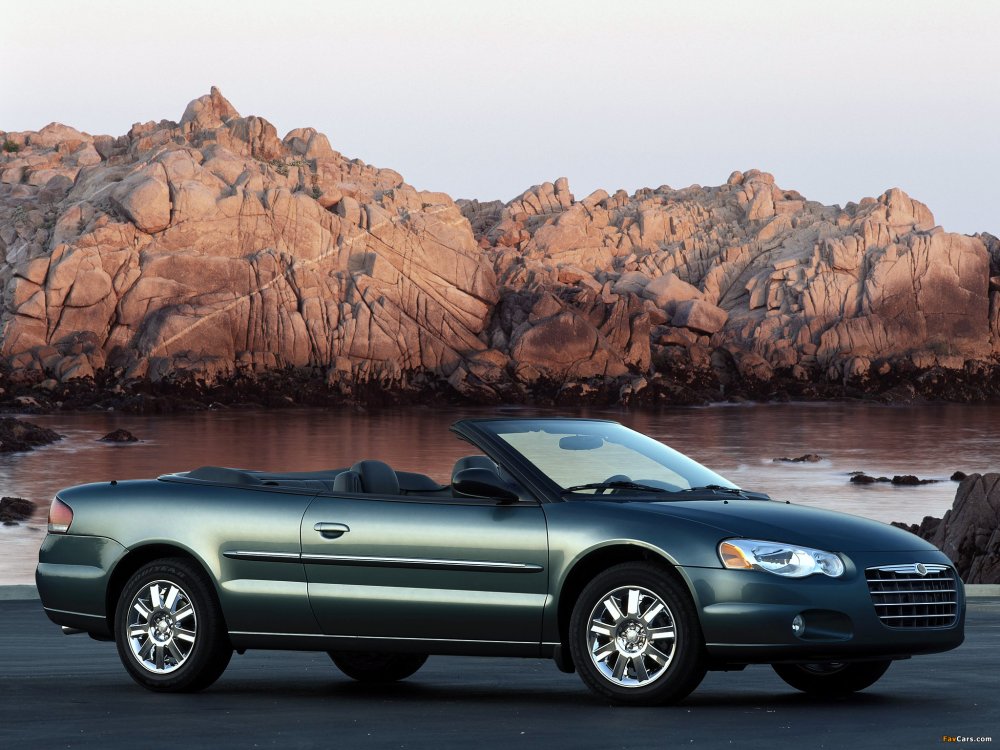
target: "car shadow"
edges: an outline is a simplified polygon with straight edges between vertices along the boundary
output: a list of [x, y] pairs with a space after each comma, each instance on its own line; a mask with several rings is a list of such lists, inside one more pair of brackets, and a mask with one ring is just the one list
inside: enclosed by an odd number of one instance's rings
[[355, 702], [370, 707], [373, 701], [405, 703], [494, 704], [523, 704], [529, 701], [532, 705], [561, 706], [577, 706], [583, 701], [591, 701], [592, 697], [585, 688], [570, 690], [563, 688], [541, 689], [522, 686], [487, 686], [456, 683], [432, 684], [415, 680], [388, 684], [369, 684], [354, 682], [311, 683], [307, 686], [295, 681], [255, 680], [219, 681], [201, 695], [250, 696], [258, 695], [273, 700], [279, 697], [300, 700], [336, 700], [341, 703]]
[[[398, 704], [416, 703], [460, 705], [529, 706], [533, 708], [549, 708], [593, 706], [629, 710], [642, 709], [616, 706], [592, 694], [582, 685], [561, 685], [543, 688], [527, 685], [473, 685], [454, 682], [433, 684], [416, 680], [387, 684], [369, 684], [343, 681], [311, 683], [307, 686], [292, 680], [273, 680], [241, 679], [220, 682], [201, 695], [205, 698], [212, 695], [253, 697], [260, 696], [272, 701], [277, 698], [301, 701], [326, 701], [334, 698], [340, 704], [356, 703], [370, 708], [373, 700]], [[878, 710], [894, 707], [918, 708], [921, 703], [940, 710], [941, 696], [929, 692], [924, 699], [911, 693], [904, 696], [874, 692], [831, 698], [818, 697], [796, 692], [753, 691], [749, 690], [731, 691], [700, 689], [672, 708], [681, 709], [741, 708], [809, 710], [834, 706]]]

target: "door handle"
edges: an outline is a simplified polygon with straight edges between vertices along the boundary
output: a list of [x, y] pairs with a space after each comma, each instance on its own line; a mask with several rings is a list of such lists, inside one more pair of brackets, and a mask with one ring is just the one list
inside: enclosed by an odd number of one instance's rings
[[349, 526], [341, 523], [325, 522], [317, 522], [314, 526], [314, 530], [320, 533], [320, 535], [327, 539], [335, 539], [350, 531]]

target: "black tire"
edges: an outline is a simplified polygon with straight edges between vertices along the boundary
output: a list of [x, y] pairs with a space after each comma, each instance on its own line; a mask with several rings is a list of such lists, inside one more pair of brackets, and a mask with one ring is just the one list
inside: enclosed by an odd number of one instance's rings
[[342, 652], [330, 651], [328, 654], [336, 666], [345, 674], [355, 680], [366, 683], [388, 683], [402, 680], [416, 673], [429, 658], [424, 654], [405, 654], [373, 652]]
[[114, 633], [119, 657], [131, 677], [145, 688], [160, 692], [195, 692], [208, 687], [222, 675], [232, 656], [232, 649], [214, 591], [204, 572], [191, 561], [181, 558], [165, 558], [146, 564], [135, 573], [124, 586], [116, 607]]
[[772, 666], [777, 675], [789, 685], [811, 695], [823, 697], [837, 697], [863, 690], [878, 681], [885, 673], [891, 664], [891, 660], [848, 663], [833, 662], [809, 664], [773, 664]]
[[[612, 567], [597, 576], [584, 588], [574, 606], [569, 627], [569, 646], [576, 668], [587, 687], [599, 696], [621, 705], [664, 705], [679, 702], [696, 688], [705, 676], [707, 662], [703, 636], [693, 603], [686, 587], [660, 566], [647, 563], [629, 562]], [[610, 600], [615, 601], [611, 608], [604, 604]], [[620, 617], [611, 613], [616, 608]]]

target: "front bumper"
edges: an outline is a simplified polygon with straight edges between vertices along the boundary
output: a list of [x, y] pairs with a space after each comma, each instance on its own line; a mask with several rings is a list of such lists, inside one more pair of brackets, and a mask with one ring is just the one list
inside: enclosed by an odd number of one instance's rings
[[111, 572], [128, 550], [112, 539], [93, 536], [48, 534], [41, 545], [35, 579], [42, 604], [48, 618], [57, 624], [105, 636], [110, 633], [107, 593]]
[[[910, 553], [849, 553], [845, 574], [836, 580], [819, 574], [802, 579], [786, 579], [767, 572], [701, 568], [683, 568], [693, 591], [709, 656], [715, 663], [730, 664], [881, 659], [897, 659], [919, 654], [947, 651], [960, 645], [964, 639], [965, 599], [961, 583], [956, 576], [957, 618], [949, 627], [900, 628], [887, 626], [879, 619], [864, 575], [867, 567], [920, 562], [951, 565], [944, 555], [922, 551]], [[807, 626], [797, 635], [791, 626], [795, 615], [802, 615]]]

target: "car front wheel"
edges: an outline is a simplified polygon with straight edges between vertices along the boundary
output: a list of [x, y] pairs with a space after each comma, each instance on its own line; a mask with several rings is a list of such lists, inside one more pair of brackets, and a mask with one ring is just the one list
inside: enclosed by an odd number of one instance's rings
[[772, 667], [779, 677], [791, 686], [808, 694], [825, 697], [833, 697], [845, 695], [865, 689], [880, 679], [891, 665], [891, 659], [851, 663], [836, 662], [791, 664], [773, 664]]
[[385, 683], [399, 681], [412, 675], [420, 669], [429, 657], [423, 654], [400, 654], [369, 652], [342, 652], [330, 651], [329, 655], [337, 667], [348, 676], [360, 682], [375, 683]]
[[646, 563], [625, 563], [608, 569], [593, 579], [579, 596], [572, 613], [569, 636], [571, 654], [582, 679], [593, 692], [616, 703], [635, 705], [659, 705], [680, 701], [699, 685], [707, 671], [703, 638], [691, 598], [683, 585], [658, 566]]
[[131, 677], [139, 684], [153, 691], [168, 692], [193, 692], [206, 688], [219, 678], [231, 659], [232, 650], [211, 585], [202, 571], [189, 561], [180, 557], [154, 561], [140, 568], [127, 582], [119, 598], [115, 618], [115, 639], [120, 659]]

